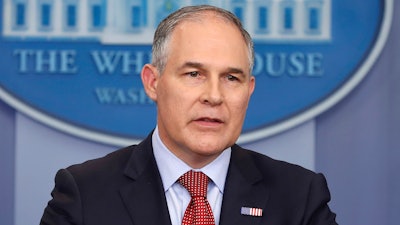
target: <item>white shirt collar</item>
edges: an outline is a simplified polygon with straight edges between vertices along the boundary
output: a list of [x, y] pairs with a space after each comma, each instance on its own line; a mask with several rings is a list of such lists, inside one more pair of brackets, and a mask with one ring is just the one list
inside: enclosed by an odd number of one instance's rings
[[207, 175], [215, 184], [218, 188], [221, 193], [223, 193], [226, 177], [228, 170], [231, 153], [231, 148], [226, 149], [213, 161], [202, 168], [198, 169], [194, 169], [192, 168], [173, 154], [162, 142], [158, 132], [158, 127], [153, 131], [152, 140], [154, 154], [164, 187], [164, 191], [166, 191], [177, 181], [179, 177], [185, 173], [190, 170], [201, 171]]

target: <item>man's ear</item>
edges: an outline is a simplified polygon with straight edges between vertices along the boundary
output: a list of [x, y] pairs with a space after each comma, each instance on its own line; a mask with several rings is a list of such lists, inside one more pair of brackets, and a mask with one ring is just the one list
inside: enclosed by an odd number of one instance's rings
[[150, 64], [145, 64], [142, 69], [141, 73], [141, 77], [142, 81], [145, 91], [149, 98], [150, 98], [154, 101], [157, 102], [157, 85], [159, 77], [159, 74], [157, 68]]
[[255, 76], [251, 75], [250, 80], [249, 87], [250, 85], [250, 95], [252, 95], [254, 91], [255, 87]]

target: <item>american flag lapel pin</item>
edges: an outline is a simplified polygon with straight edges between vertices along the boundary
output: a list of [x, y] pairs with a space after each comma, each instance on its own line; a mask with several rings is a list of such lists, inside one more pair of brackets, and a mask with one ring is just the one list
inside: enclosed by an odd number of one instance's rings
[[263, 209], [259, 208], [247, 207], [242, 207], [241, 210], [241, 214], [244, 215], [259, 217], [261, 217], [263, 212]]

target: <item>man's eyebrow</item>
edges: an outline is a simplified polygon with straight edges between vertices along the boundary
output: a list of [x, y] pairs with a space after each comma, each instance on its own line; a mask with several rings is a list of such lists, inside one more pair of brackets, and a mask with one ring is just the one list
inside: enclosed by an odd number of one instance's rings
[[[196, 68], [200, 69], [204, 68], [204, 64], [197, 62], [188, 61], [183, 64], [183, 65], [179, 67], [179, 69], [188, 68]], [[228, 73], [230, 73], [246, 75], [246, 74], [243, 69], [234, 67], [228, 67], [225, 71]]]
[[180, 65], [179, 69], [190, 68], [198, 68], [200, 69], [204, 67], [205, 66], [201, 63], [197, 62], [188, 61], [186, 62], [181, 66]]
[[229, 67], [227, 70], [228, 74], [229, 73], [239, 74], [246, 75], [244, 71], [243, 70], [239, 68]]

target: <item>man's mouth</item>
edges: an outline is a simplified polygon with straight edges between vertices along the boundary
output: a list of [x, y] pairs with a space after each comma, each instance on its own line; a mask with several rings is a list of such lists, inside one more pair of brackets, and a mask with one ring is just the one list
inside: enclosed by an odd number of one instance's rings
[[217, 123], [223, 123], [223, 121], [217, 118], [213, 118], [204, 117], [196, 119], [196, 121], [202, 122]]

